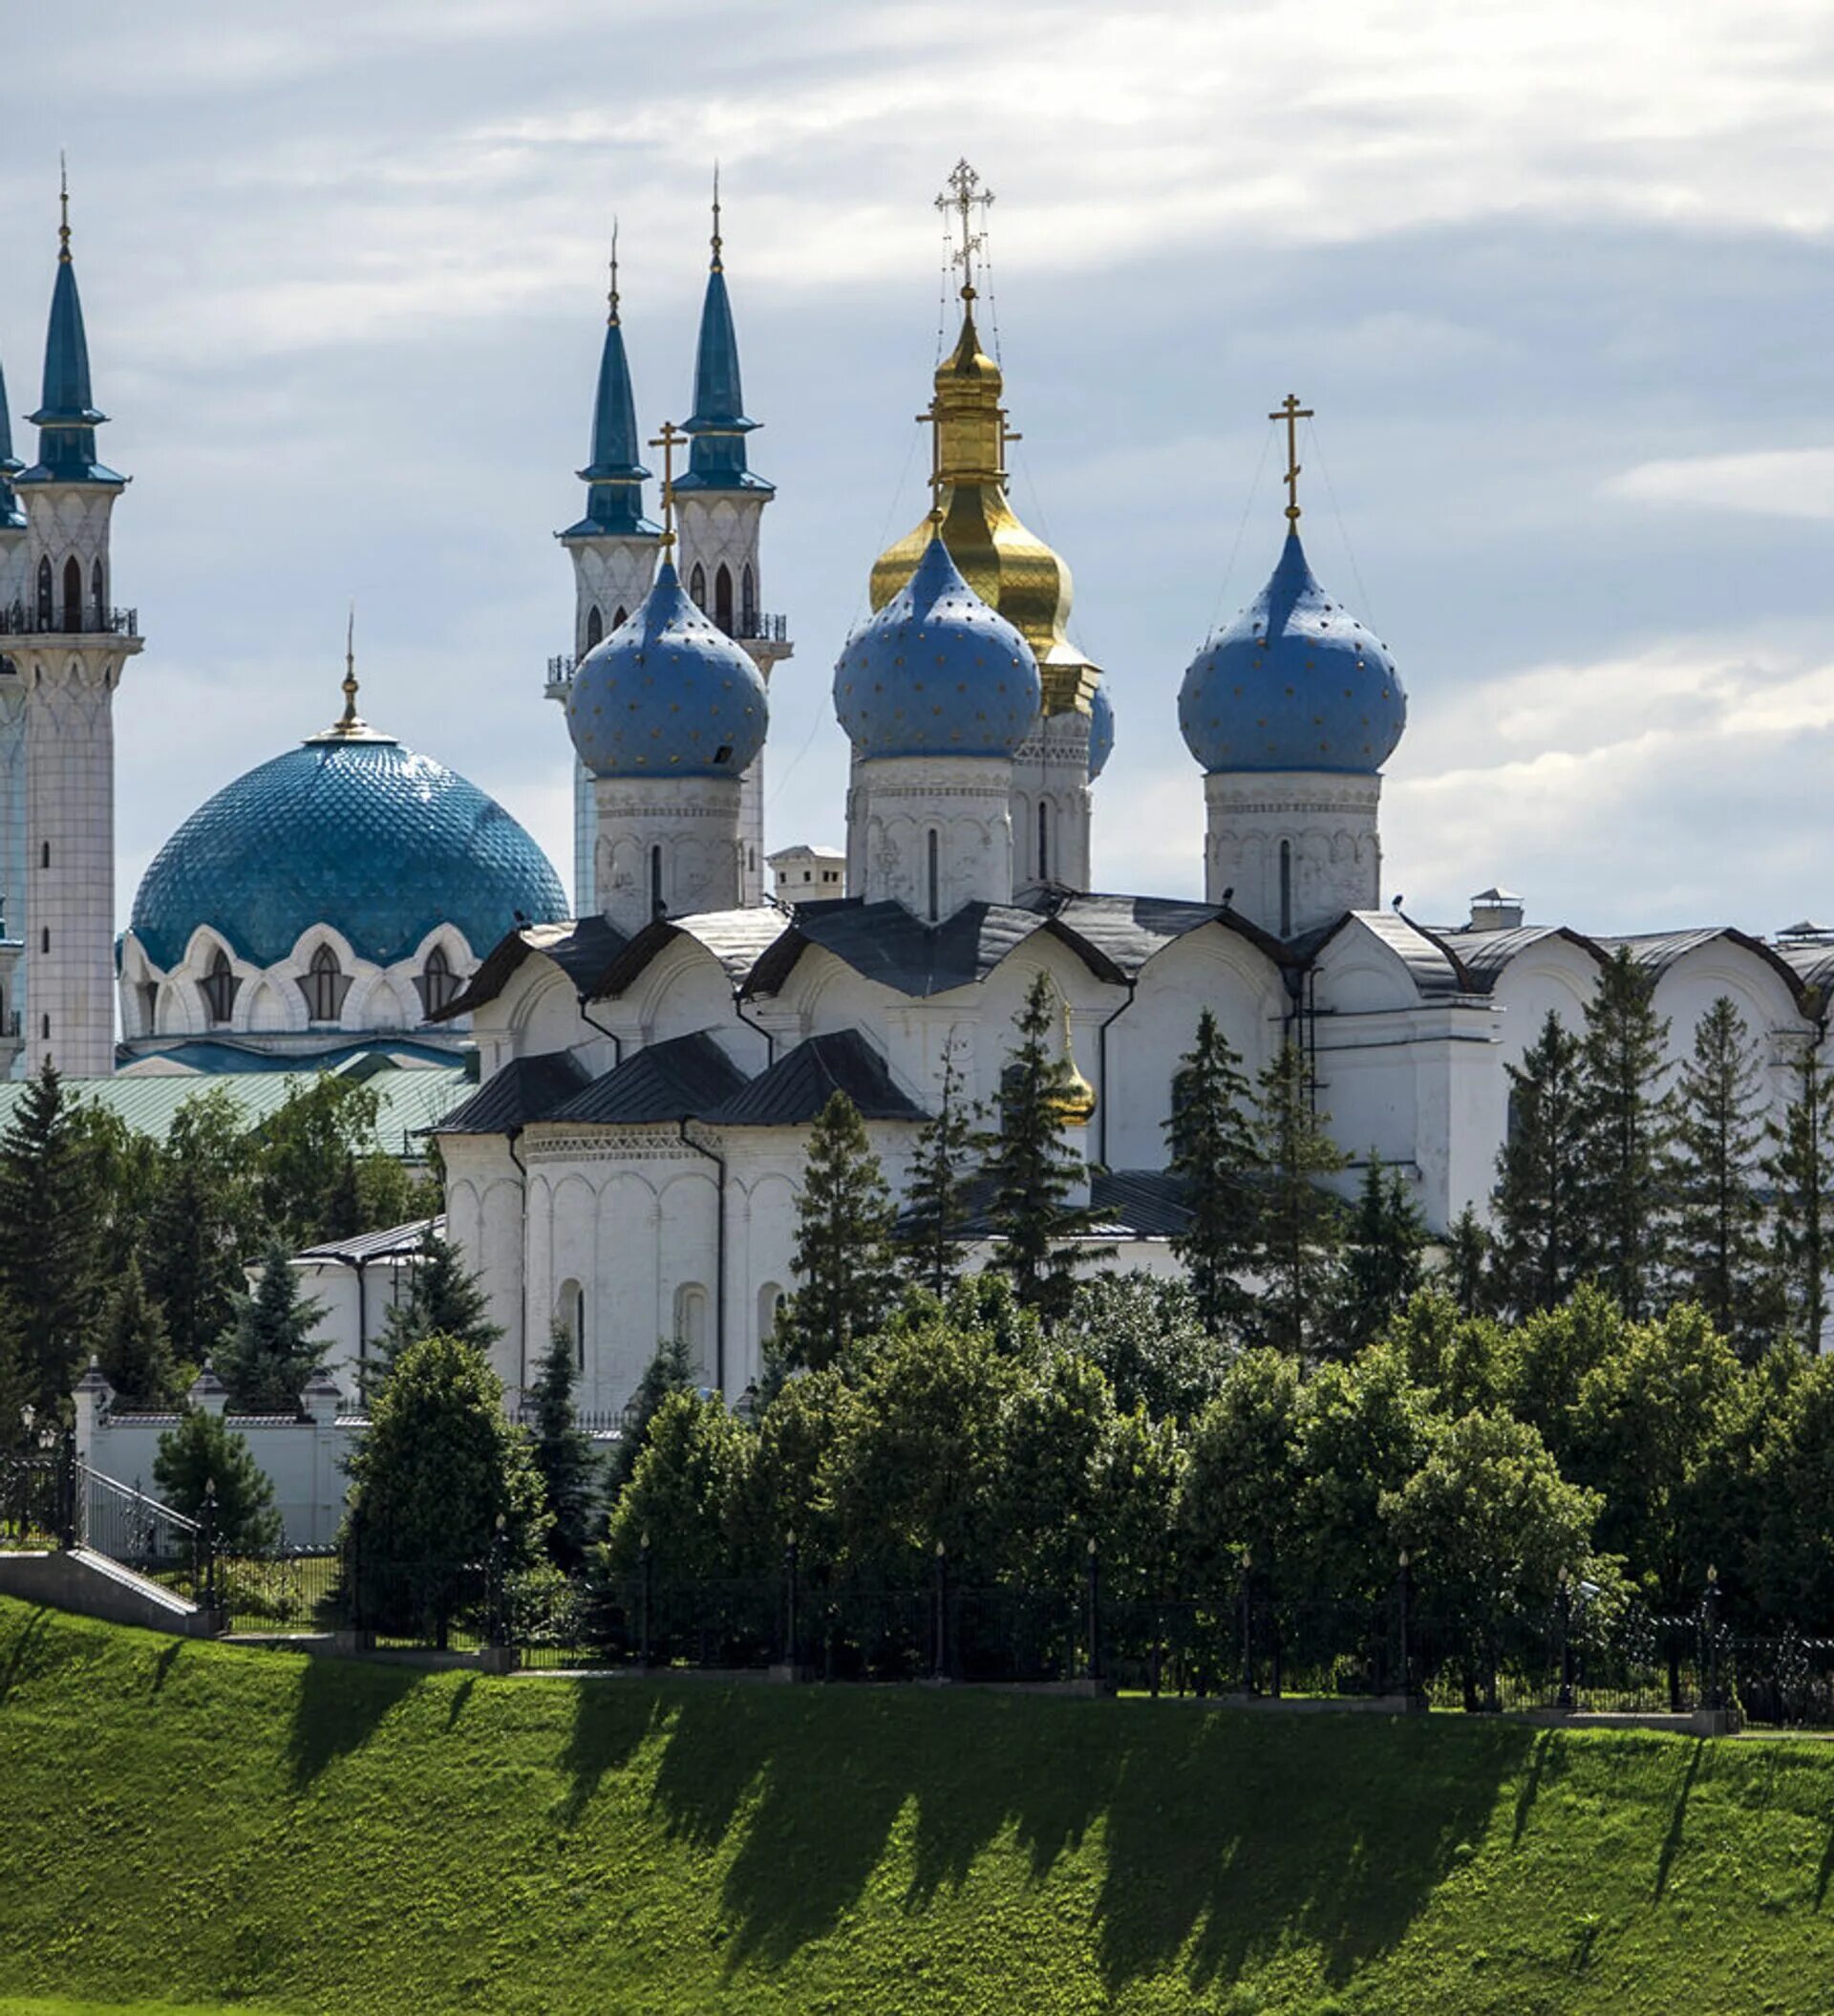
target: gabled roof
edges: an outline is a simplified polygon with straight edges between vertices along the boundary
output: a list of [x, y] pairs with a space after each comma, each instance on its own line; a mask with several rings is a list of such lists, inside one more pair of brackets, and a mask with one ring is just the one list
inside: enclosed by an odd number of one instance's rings
[[798, 1045], [719, 1106], [700, 1117], [720, 1126], [800, 1126], [814, 1121], [836, 1090], [846, 1093], [864, 1120], [921, 1122], [928, 1116], [895, 1084], [883, 1059], [857, 1031], [850, 1029], [812, 1038]]
[[1054, 926], [1111, 966], [1119, 976], [1130, 981], [1158, 951], [1209, 923], [1215, 923], [1248, 940], [1277, 964], [1290, 963], [1290, 956], [1280, 941], [1231, 909], [1192, 900], [1083, 892], [1064, 898], [1051, 913]]
[[587, 1083], [587, 1073], [569, 1051], [512, 1060], [468, 1099], [427, 1131], [442, 1134], [511, 1134], [546, 1115]]
[[679, 938], [689, 937], [717, 958], [735, 990], [742, 986], [760, 957], [789, 928], [785, 912], [771, 904], [653, 920], [633, 935], [582, 995], [582, 998], [612, 998], [628, 990], [660, 954]]
[[743, 988], [746, 995], [780, 993], [801, 955], [811, 945], [826, 950], [865, 977], [907, 996], [922, 998], [984, 979], [1008, 954], [1041, 926], [1037, 912], [1016, 906], [971, 902], [937, 925], [924, 923], [897, 901], [844, 899], [798, 906], [788, 926], [757, 960]]
[[[1791, 969], [1797, 977], [1800, 990], [1813, 989], [1824, 1003], [1834, 993], [1834, 943], [1805, 939], [1795, 943], [1786, 942], [1778, 948], [1778, 954]], [[1813, 1005], [1803, 1000], [1805, 1010]]]
[[540, 953], [561, 966], [582, 998], [591, 998], [598, 976], [608, 970], [628, 942], [625, 934], [598, 916], [551, 924], [523, 926], [510, 932], [494, 946], [462, 990], [446, 1007], [429, 1016], [429, 1021], [450, 1020], [500, 997], [516, 972], [531, 954]]
[[1402, 962], [1421, 997], [1446, 997], [1474, 992], [1467, 974], [1444, 941], [1391, 910], [1349, 911], [1320, 933], [1300, 941], [1306, 963], [1313, 963], [1351, 924], [1360, 924]]
[[706, 1032], [646, 1046], [542, 1117], [548, 1124], [638, 1125], [674, 1122], [706, 1114], [745, 1088], [748, 1080]]
[[1620, 948], [1628, 950], [1635, 963], [1657, 978], [1686, 955], [1718, 940], [1726, 940], [1771, 968], [1782, 981], [1800, 1009], [1805, 1006], [1805, 985], [1799, 970], [1767, 942], [1733, 927], [1711, 927], [1669, 933], [1600, 937], [1595, 941], [1608, 955]]
[[1492, 993], [1512, 960], [1550, 936], [1567, 940], [1596, 959], [1603, 956], [1597, 942], [1567, 927], [1536, 925], [1491, 932], [1474, 932], [1466, 929], [1429, 932], [1429, 935], [1457, 960], [1466, 976], [1469, 991], [1486, 995]]
[[331, 1260], [355, 1265], [379, 1258], [417, 1254], [430, 1227], [436, 1238], [443, 1238], [446, 1221], [442, 1214], [308, 1248], [293, 1255], [295, 1261]]

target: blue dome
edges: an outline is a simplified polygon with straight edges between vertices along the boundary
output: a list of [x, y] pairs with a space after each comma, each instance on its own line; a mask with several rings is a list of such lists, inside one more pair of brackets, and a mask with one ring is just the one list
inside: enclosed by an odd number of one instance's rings
[[1115, 719], [1113, 704], [1105, 685], [1098, 683], [1091, 704], [1091, 719], [1089, 770], [1091, 783], [1099, 777], [1113, 752], [1115, 734]]
[[1184, 676], [1179, 701], [1180, 727], [1192, 753], [1207, 772], [1307, 770], [1374, 775], [1397, 746], [1406, 724], [1406, 696], [1384, 647], [1339, 605], [1327, 600], [1311, 571], [1294, 529], [1266, 588], [1247, 611], [1198, 654]]
[[940, 537], [932, 538], [906, 586], [850, 638], [835, 669], [833, 696], [837, 717], [862, 757], [960, 756], [1010, 758], [1034, 725], [1042, 699], [1036, 659], [1021, 633], [978, 597], [960, 574]]
[[768, 723], [767, 691], [762, 676], [749, 655], [698, 609], [682, 589], [672, 563], [664, 562], [650, 592], [628, 621], [580, 661], [565, 705], [569, 732], [583, 763], [599, 778], [630, 778], [655, 776], [738, 778], [763, 746]]
[[155, 966], [167, 971], [181, 963], [193, 931], [206, 925], [245, 960], [263, 967], [286, 958], [314, 924], [336, 928], [358, 956], [383, 966], [408, 957], [437, 925], [454, 925], [480, 958], [522, 918], [550, 923], [567, 915], [566, 900], [553, 868], [523, 827], [490, 797], [437, 761], [373, 733], [321, 737], [258, 766], [219, 792], [179, 827], [149, 867], [136, 897], [130, 927]]

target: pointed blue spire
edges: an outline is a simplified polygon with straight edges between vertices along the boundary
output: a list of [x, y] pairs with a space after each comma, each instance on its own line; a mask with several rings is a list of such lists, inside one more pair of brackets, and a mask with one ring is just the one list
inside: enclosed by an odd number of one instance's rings
[[127, 480], [97, 462], [94, 429], [108, 418], [94, 406], [84, 321], [70, 247], [68, 183], [61, 188], [60, 247], [47, 337], [41, 404], [29, 422], [40, 429], [39, 462], [17, 479], [21, 484], [53, 482], [87, 482], [120, 485]]
[[718, 181], [715, 170], [713, 211], [712, 256], [698, 335], [693, 415], [683, 424], [692, 440], [689, 472], [676, 482], [676, 490], [738, 489], [771, 492], [775, 487], [747, 469], [745, 436], [760, 424], [745, 417], [736, 340], [723, 268]]
[[590, 462], [577, 474], [589, 485], [586, 517], [558, 536], [564, 539], [607, 535], [658, 537], [661, 529], [643, 516], [642, 483], [651, 473], [640, 462], [633, 394], [620, 321], [616, 228], [614, 224], [608, 320], [596, 389]]
[[18, 529], [25, 525], [26, 520], [16, 502], [10, 479], [21, 473], [24, 465], [13, 456], [4, 370], [0, 367], [0, 529]]

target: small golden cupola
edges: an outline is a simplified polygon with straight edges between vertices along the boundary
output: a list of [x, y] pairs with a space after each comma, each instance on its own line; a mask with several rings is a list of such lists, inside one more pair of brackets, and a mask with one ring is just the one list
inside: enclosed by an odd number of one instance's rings
[[[962, 242], [952, 257], [964, 269], [962, 328], [957, 345], [934, 374], [934, 395], [926, 418], [932, 428], [932, 487], [944, 542], [958, 569], [977, 594], [1024, 634], [1039, 664], [1045, 715], [1091, 711], [1100, 674], [1066, 633], [1074, 594], [1068, 564], [1019, 521], [1006, 495], [1005, 442], [1019, 438], [1007, 430], [1001, 369], [982, 349], [973, 311], [972, 260], [985, 236], [971, 229], [973, 205], [991, 201], [965, 161], [958, 165], [938, 206], [958, 212]], [[884, 608], [912, 576], [931, 535], [933, 516], [928, 516], [882, 554], [871, 570], [869, 595], [874, 611]]]
[[1051, 1096], [1051, 1102], [1066, 1126], [1085, 1127], [1096, 1112], [1098, 1099], [1095, 1088], [1079, 1070], [1075, 1059], [1072, 1040], [1072, 1019], [1068, 1000], [1062, 1006], [1062, 1060], [1063, 1073]]

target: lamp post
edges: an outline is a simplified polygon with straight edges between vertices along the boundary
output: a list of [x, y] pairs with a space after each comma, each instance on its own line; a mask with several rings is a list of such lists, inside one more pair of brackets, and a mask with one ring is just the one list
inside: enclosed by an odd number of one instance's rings
[[794, 1670], [797, 1664], [798, 1584], [798, 1545], [796, 1533], [793, 1528], [786, 1536], [784, 1552], [785, 1598], [785, 1619], [784, 1662]]
[[1256, 1692], [1252, 1650], [1252, 1581], [1253, 1560], [1251, 1548], [1245, 1546], [1242, 1552], [1240, 1611], [1241, 1653], [1241, 1674], [1238, 1690], [1245, 1695], [1252, 1695]]
[[1411, 1559], [1409, 1549], [1399, 1550], [1397, 1580], [1397, 1609], [1400, 1690], [1404, 1698], [1412, 1697], [1410, 1632]]
[[1099, 1561], [1098, 1543], [1093, 1534], [1087, 1541], [1086, 1565], [1087, 1641], [1087, 1676], [1092, 1684], [1100, 1680]]
[[646, 1530], [640, 1534], [640, 1664], [647, 1669], [650, 1662], [651, 1559], [650, 1532]]
[[1570, 1634], [1570, 1579], [1568, 1570], [1563, 1565], [1559, 1572], [1556, 1606], [1560, 1668], [1560, 1684], [1556, 1706], [1562, 1713], [1571, 1713], [1574, 1708]]
[[488, 1576], [489, 1625], [489, 1643], [499, 1648], [507, 1642], [505, 1609], [505, 1566], [507, 1547], [506, 1533], [506, 1514], [500, 1511], [495, 1519]]
[[1726, 1705], [1720, 1657], [1719, 1627], [1720, 1594], [1717, 1566], [1709, 1564], [1701, 1607], [1703, 1645], [1702, 1650], [1702, 1679], [1706, 1693], [1705, 1705], [1714, 1712], [1723, 1711]]
[[946, 1678], [947, 1661], [946, 1627], [947, 1597], [947, 1546], [940, 1538], [934, 1546], [934, 1604], [932, 1678], [939, 1682]]
[[215, 1533], [216, 1530], [216, 1483], [213, 1475], [206, 1478], [202, 1510], [201, 1540], [203, 1551], [203, 1606], [213, 1613], [218, 1607], [217, 1592]]

